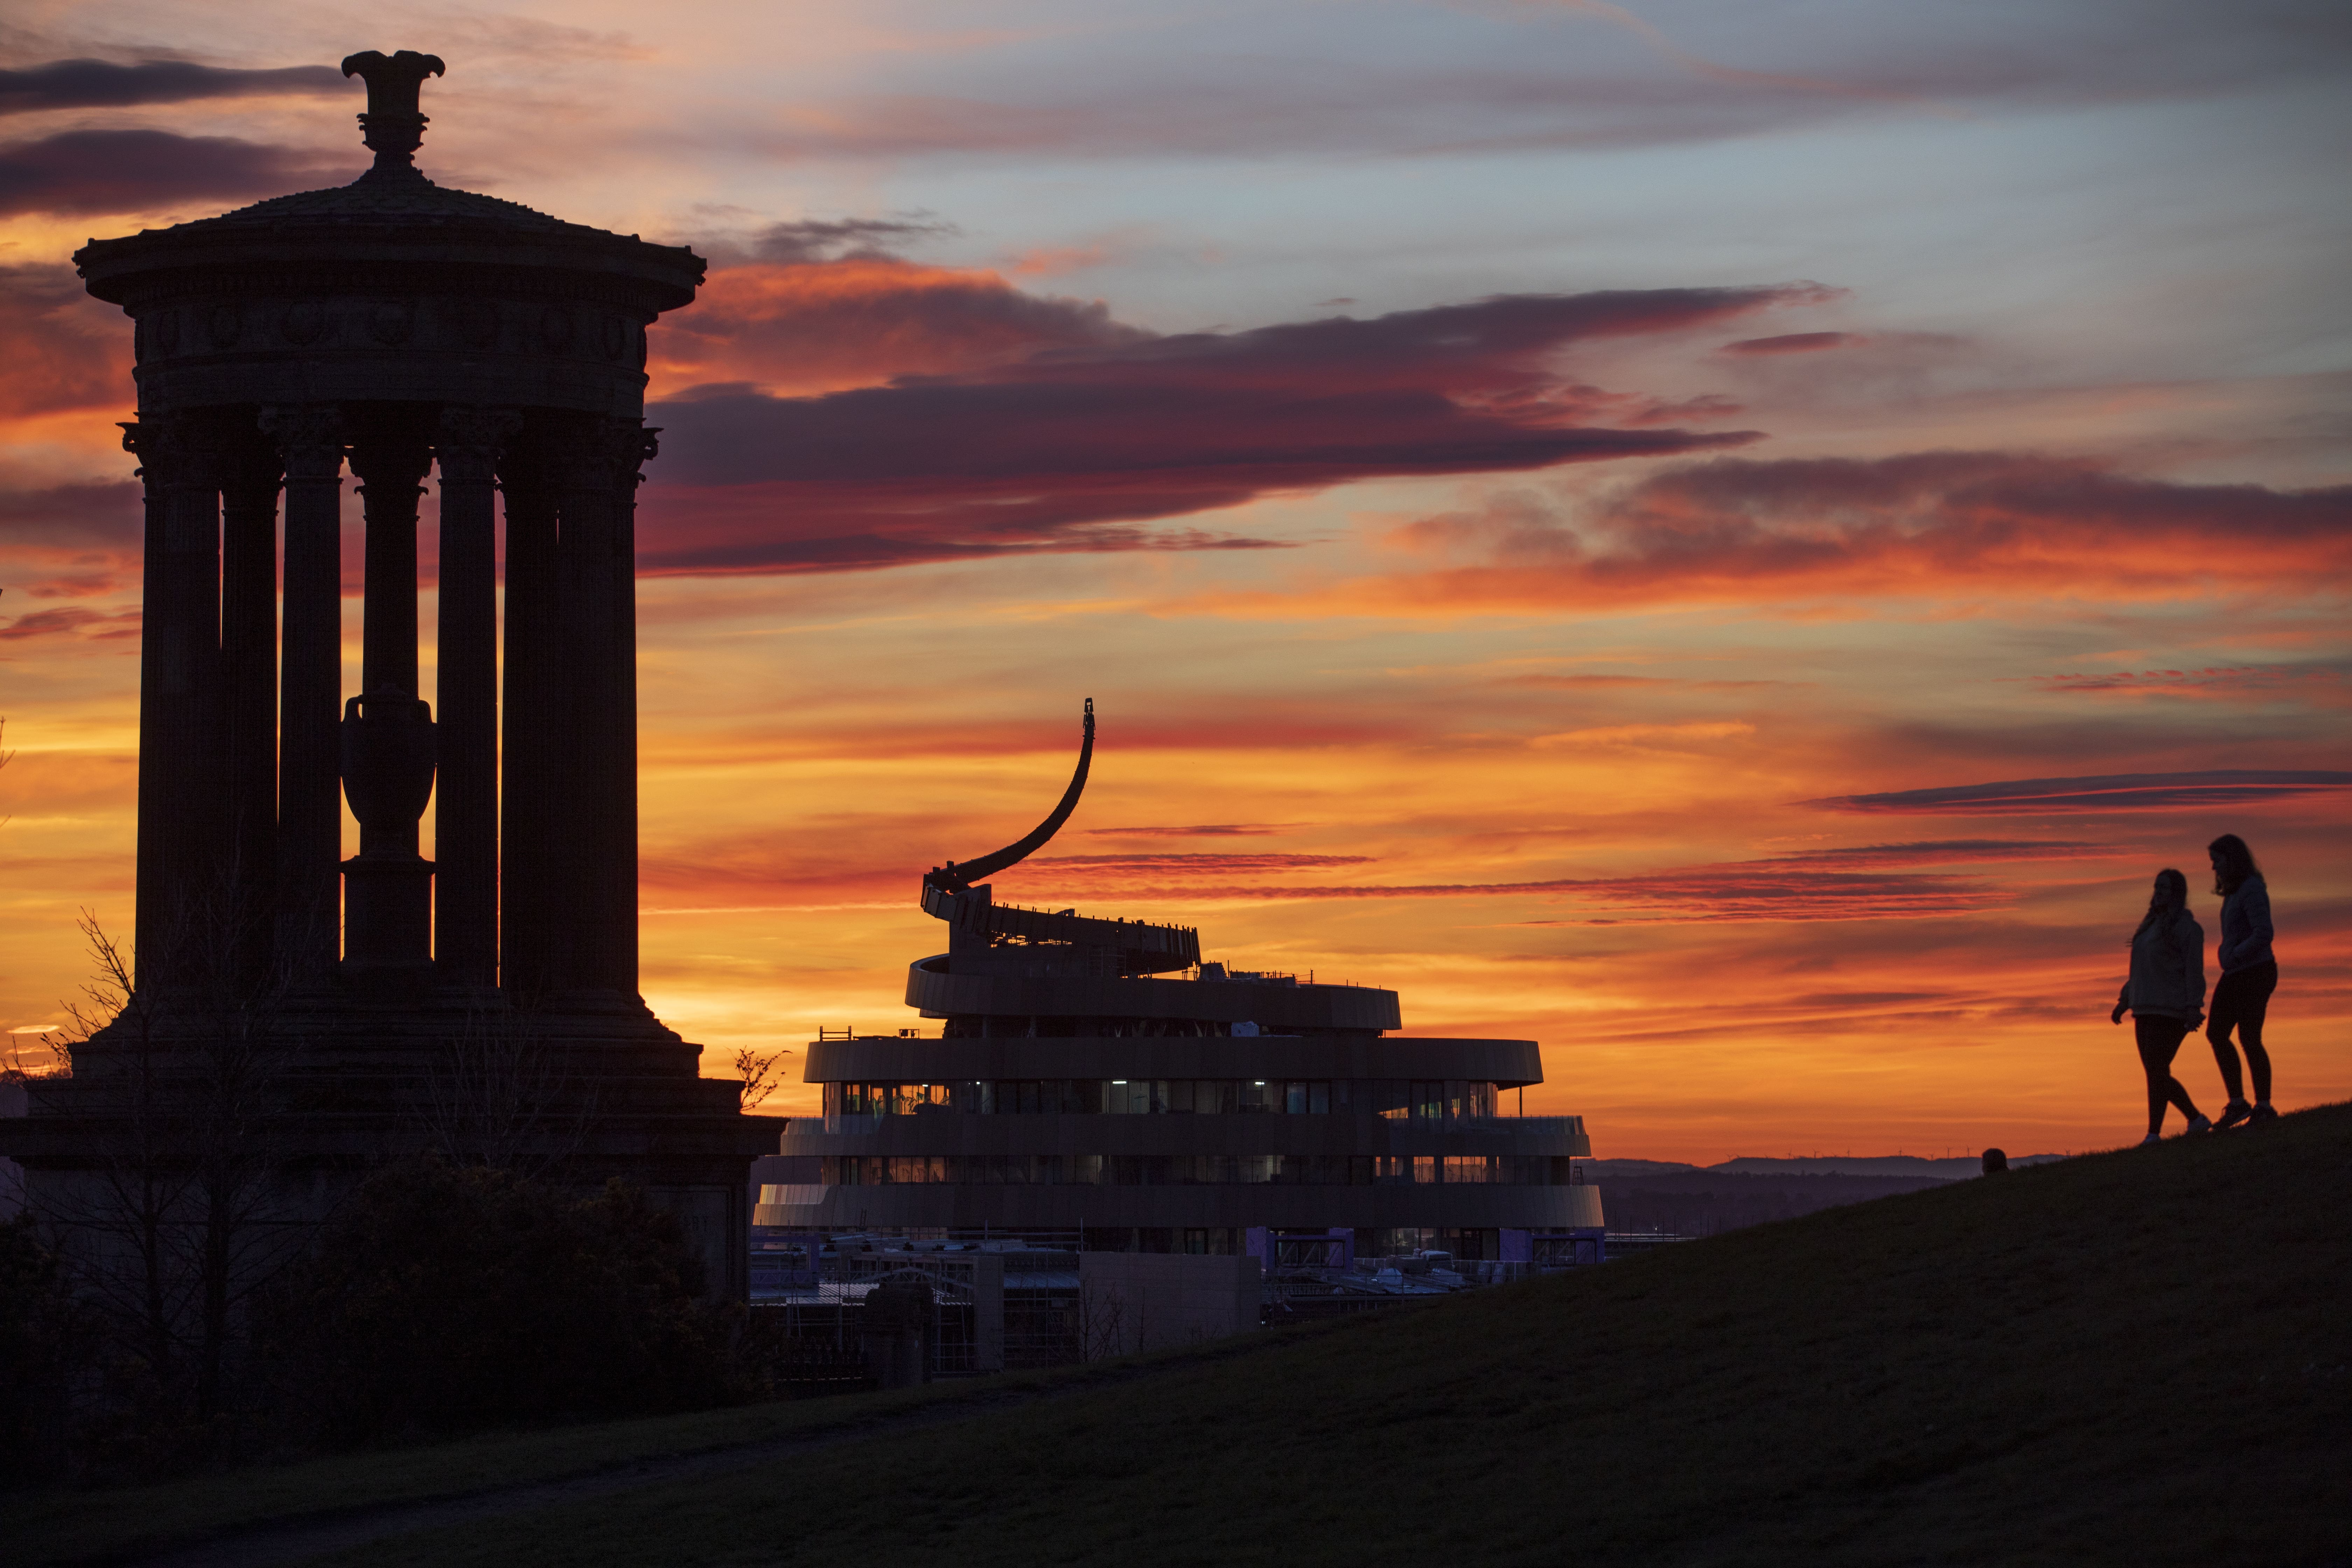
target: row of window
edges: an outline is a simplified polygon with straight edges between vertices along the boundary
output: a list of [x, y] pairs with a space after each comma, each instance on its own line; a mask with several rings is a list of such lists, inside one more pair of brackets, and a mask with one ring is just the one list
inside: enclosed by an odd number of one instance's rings
[[1263, 1113], [1370, 1115], [1395, 1120], [1453, 1120], [1496, 1116], [1500, 1099], [1495, 1083], [1471, 1080], [1347, 1079], [1316, 1080], [1144, 1079], [1052, 1079], [828, 1083], [824, 1089], [825, 1115], [879, 1116], [950, 1112], [971, 1114], [1141, 1114]]
[[827, 1184], [1116, 1185], [1126, 1186], [1267, 1184], [1324, 1185], [1444, 1184], [1530, 1185], [1571, 1184], [1575, 1179], [1570, 1159], [1547, 1156], [1446, 1155], [1443, 1156], [1264, 1155], [1192, 1154], [1185, 1155], [919, 1155], [824, 1157], [822, 1171]]

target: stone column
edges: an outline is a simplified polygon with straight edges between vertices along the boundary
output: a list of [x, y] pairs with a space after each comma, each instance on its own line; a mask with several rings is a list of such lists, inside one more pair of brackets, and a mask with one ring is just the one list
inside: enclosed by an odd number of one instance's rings
[[432, 465], [432, 448], [425, 434], [403, 426], [387, 415], [362, 423], [353, 433], [351, 453], [352, 468], [360, 479], [365, 522], [362, 693], [396, 690], [414, 700], [418, 695], [416, 533], [421, 481]]
[[443, 413], [436, 450], [441, 476], [437, 637], [438, 767], [436, 789], [436, 973], [441, 984], [481, 988], [497, 985], [499, 970], [498, 678], [495, 491], [498, 452], [521, 426], [517, 413], [472, 407], [450, 407]]
[[286, 510], [279, 695], [277, 956], [297, 980], [316, 984], [331, 973], [339, 951], [338, 869], [341, 838], [339, 719], [341, 707], [341, 492], [344, 447], [340, 410], [329, 405], [297, 405], [264, 408], [259, 426], [277, 442], [285, 469]]
[[543, 421], [536, 417], [499, 458], [506, 520], [501, 875], [501, 984], [511, 996], [539, 998], [559, 988], [567, 969], [570, 889], [562, 885], [560, 847], [567, 837], [568, 782], [561, 758], [566, 710], [555, 597], [559, 531], [551, 435]]
[[219, 453], [213, 431], [185, 416], [125, 424], [124, 447], [139, 456], [145, 492], [135, 952], [142, 988], [194, 982], [205, 972], [199, 948], [212, 934], [205, 906], [224, 900], [220, 799], [223, 783], [219, 671]]
[[572, 775], [576, 814], [571, 844], [579, 938], [572, 984], [638, 1000], [634, 588], [634, 496], [652, 438], [637, 420], [607, 419], [585, 422], [570, 432], [559, 472], [561, 527], [557, 568], [559, 614], [570, 725], [565, 753]]
[[355, 431], [351, 460], [362, 481], [366, 525], [362, 692], [346, 703], [341, 736], [344, 793], [361, 826], [361, 854], [345, 863], [346, 920], [344, 973], [354, 979], [421, 984], [431, 971], [431, 863], [420, 858], [418, 824], [433, 784], [435, 735], [427, 706], [417, 697], [416, 501], [433, 453], [425, 437], [381, 413]]
[[274, 447], [248, 426], [226, 447], [222, 498], [221, 679], [226, 829], [230, 906], [226, 912], [236, 953], [237, 982], [246, 989], [267, 984], [271, 963], [277, 817], [277, 512], [281, 465]]

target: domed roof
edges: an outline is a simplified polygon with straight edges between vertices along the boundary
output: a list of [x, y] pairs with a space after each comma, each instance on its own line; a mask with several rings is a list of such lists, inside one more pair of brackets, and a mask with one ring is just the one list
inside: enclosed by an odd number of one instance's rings
[[[370, 109], [359, 117], [374, 165], [350, 184], [269, 198], [230, 212], [114, 239], [93, 239], [74, 258], [92, 294], [129, 308], [169, 293], [240, 291], [288, 267], [339, 267], [354, 289], [402, 286], [382, 272], [384, 268], [434, 268], [446, 287], [462, 291], [486, 268], [581, 272], [641, 284], [644, 306], [659, 311], [688, 302], [707, 266], [686, 247], [663, 246], [558, 218], [515, 202], [436, 184], [413, 165], [427, 120], [417, 106], [422, 80], [445, 69], [439, 58], [404, 50], [389, 57], [372, 51], [345, 59], [344, 72], [367, 79]], [[352, 268], [375, 269], [363, 279]]]
[[407, 222], [442, 220], [498, 224], [547, 230], [582, 227], [511, 201], [437, 184], [411, 167], [403, 178], [373, 169], [350, 184], [272, 197], [227, 213], [174, 226], [181, 231], [249, 226], [277, 226], [290, 222], [387, 218]]

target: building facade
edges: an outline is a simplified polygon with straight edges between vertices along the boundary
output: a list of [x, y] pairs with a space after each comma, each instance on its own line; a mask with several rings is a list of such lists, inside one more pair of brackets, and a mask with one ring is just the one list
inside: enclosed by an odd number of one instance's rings
[[1088, 1250], [1255, 1255], [1266, 1268], [1349, 1268], [1356, 1258], [1444, 1250], [1458, 1258], [1563, 1264], [1599, 1255], [1600, 1192], [1581, 1183], [1575, 1162], [1591, 1152], [1580, 1118], [1508, 1115], [1543, 1070], [1535, 1041], [1403, 1037], [1396, 993], [1203, 964], [1194, 930], [996, 904], [984, 878], [1039, 848], [1073, 810], [1090, 765], [1094, 724], [1089, 702], [1078, 770], [1056, 813], [1020, 844], [960, 868], [950, 861], [924, 879], [923, 907], [949, 926], [949, 951], [912, 963], [904, 1000], [940, 1031], [819, 1038], [807, 1051], [805, 1080], [822, 1086], [823, 1116], [792, 1119], [763, 1173], [754, 1224], [772, 1232], [947, 1237], [1053, 1236]]

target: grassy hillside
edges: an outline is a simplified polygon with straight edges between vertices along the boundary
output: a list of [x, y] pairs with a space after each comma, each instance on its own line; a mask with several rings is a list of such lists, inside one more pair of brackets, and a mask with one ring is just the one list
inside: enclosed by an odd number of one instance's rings
[[1945, 1182], [1938, 1177], [1796, 1173], [1741, 1173], [1707, 1170], [1622, 1178], [1601, 1183], [1603, 1204], [1611, 1229], [1622, 1232], [1658, 1231], [1696, 1237], [1715, 1235], [1752, 1225], [1795, 1218], [1839, 1205], [1932, 1189]]
[[841, 1444], [786, 1463], [391, 1542], [333, 1561], [358, 1563], [741, 1564], [856, 1560], [971, 1564], [1444, 1562], [1721, 1564], [2339, 1563], [2352, 1555], [2352, 1107], [2294, 1116], [2271, 1130], [2090, 1157], [1749, 1229], [1599, 1269], [1352, 1324], [1282, 1349], [928, 1430]]

